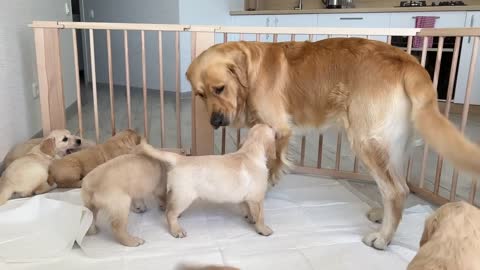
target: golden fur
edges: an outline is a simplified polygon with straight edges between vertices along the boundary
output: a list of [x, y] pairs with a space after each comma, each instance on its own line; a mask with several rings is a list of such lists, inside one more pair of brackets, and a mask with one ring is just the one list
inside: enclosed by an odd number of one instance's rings
[[81, 186], [82, 180], [88, 173], [101, 164], [118, 156], [130, 153], [133, 148], [140, 143], [141, 137], [133, 130], [128, 129], [118, 133], [101, 144], [95, 146], [66, 156], [62, 159], [56, 160], [52, 163], [49, 169], [49, 183], [55, 183], [62, 188], [80, 188]]
[[474, 206], [470, 205], [465, 202], [452, 202], [442, 206], [427, 219], [420, 243], [420, 248], [417, 254], [408, 266], [407, 270], [469, 270], [480, 269], [480, 210]]
[[[93, 145], [92, 143], [80, 137], [71, 134], [70, 131], [62, 129], [52, 131], [45, 138], [55, 138], [56, 147], [58, 156], [61, 157], [79, 150], [87, 148]], [[38, 145], [42, 142], [44, 138], [35, 138], [36, 139], [31, 139], [25, 142], [14, 145], [6, 155], [2, 163], [2, 167], [6, 168], [15, 160], [26, 155], [34, 147]]]
[[118, 242], [126, 246], [137, 246], [143, 244], [144, 240], [130, 235], [127, 231], [128, 217], [130, 208], [133, 200], [138, 205], [143, 205], [143, 199], [153, 194], [159, 199], [161, 208], [165, 208], [166, 186], [166, 169], [160, 161], [141, 154], [126, 154], [108, 161], [92, 170], [83, 180], [81, 193], [84, 204], [88, 208], [93, 212], [94, 219], [88, 233], [94, 235], [97, 231], [95, 223], [97, 215], [100, 210], [105, 210], [110, 218], [113, 233]]
[[55, 188], [55, 185], [51, 186], [47, 183], [48, 173], [48, 167], [57, 154], [55, 138], [45, 138], [40, 144], [35, 146], [25, 155], [16, 159], [7, 167], [0, 180], [0, 205], [3, 205], [15, 192], [22, 197], [26, 197], [47, 192]]
[[219, 203], [241, 203], [249, 221], [255, 224], [256, 231], [261, 235], [268, 236], [274, 232], [264, 224], [263, 202], [268, 185], [268, 170], [265, 163], [268, 157], [275, 158], [275, 132], [266, 125], [260, 124], [254, 126], [249, 132], [243, 146], [237, 152], [220, 156], [216, 155], [206, 156], [185, 156], [158, 150], [147, 144], [141, 144], [142, 153], [167, 163], [172, 166], [168, 173], [167, 190], [168, 194], [166, 214], [170, 232], [174, 237], [181, 238], [187, 235], [178, 223], [178, 216], [185, 210], [197, 199], [201, 199]]
[[277, 159], [269, 161], [270, 179], [274, 184], [281, 175], [281, 169], [286, 162], [285, 154], [291, 135], [301, 128], [316, 128], [323, 129], [336, 123], [345, 128], [351, 147], [368, 168], [378, 184], [384, 203], [383, 223], [381, 229], [364, 237], [363, 242], [377, 249], [385, 249], [391, 240], [401, 218], [405, 199], [409, 191], [403, 176], [403, 162], [415, 127], [432, 147], [460, 168], [475, 173], [480, 173], [480, 148], [468, 140], [439, 112], [436, 93], [429, 75], [416, 59], [399, 49], [382, 42], [358, 38], [333, 38], [315, 42], [292, 42], [272, 43], [250, 42], [231, 42], [210, 47], [195, 59], [189, 67], [186, 74], [195, 94], [203, 98], [211, 118], [210, 123], [215, 127], [230, 125], [238, 127], [251, 126], [257, 123], [265, 123], [273, 127], [279, 136], [277, 143]]

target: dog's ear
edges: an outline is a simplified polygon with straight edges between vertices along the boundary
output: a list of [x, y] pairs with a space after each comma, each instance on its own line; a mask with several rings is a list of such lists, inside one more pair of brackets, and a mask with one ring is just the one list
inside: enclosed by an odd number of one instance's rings
[[247, 63], [247, 59], [246, 55], [242, 52], [240, 53], [236, 53], [236, 54], [232, 56], [233, 63], [231, 63], [227, 64], [227, 67], [230, 72], [236, 77], [238, 81], [244, 88], [248, 87]]
[[419, 244], [420, 246], [421, 247], [430, 240], [433, 234], [436, 230], [438, 226], [438, 221], [436, 217], [434, 216], [430, 216], [425, 222], [424, 230]]
[[40, 145], [40, 151], [47, 155], [51, 156], [55, 156], [56, 151], [55, 138], [51, 137], [53, 138], [49, 138], [42, 141]]

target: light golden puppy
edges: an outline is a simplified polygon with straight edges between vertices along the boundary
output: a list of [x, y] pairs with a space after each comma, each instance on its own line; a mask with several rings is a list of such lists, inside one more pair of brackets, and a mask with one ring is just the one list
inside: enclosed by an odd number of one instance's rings
[[465, 202], [454, 202], [443, 205], [426, 220], [422, 237], [420, 241], [420, 248], [417, 254], [408, 266], [407, 270], [472, 270], [480, 269], [480, 209]]
[[[56, 145], [56, 154], [60, 157], [70, 154], [77, 151], [94, 145], [93, 143], [82, 138], [71, 134], [70, 131], [63, 129], [58, 129], [50, 132], [45, 138], [54, 138]], [[15, 160], [26, 155], [32, 148], [40, 144], [44, 138], [35, 138], [36, 139], [31, 139], [23, 143], [20, 143], [12, 147], [10, 151], [6, 155], [2, 163], [2, 168], [6, 168]]]
[[55, 188], [55, 185], [51, 186], [47, 183], [48, 173], [48, 167], [56, 155], [56, 147], [55, 138], [48, 138], [43, 140], [40, 144], [35, 146], [25, 155], [13, 161], [3, 174], [0, 180], [0, 205], [3, 205], [15, 192], [22, 197], [27, 197], [35, 194], [39, 194], [47, 192]]
[[274, 232], [264, 224], [264, 216], [263, 203], [268, 184], [268, 170], [266, 164], [267, 158], [275, 158], [275, 131], [266, 125], [261, 124], [252, 127], [243, 145], [237, 152], [220, 156], [216, 155], [208, 156], [185, 156], [158, 150], [147, 144], [141, 144], [139, 148], [143, 148], [143, 153], [167, 163], [172, 166], [168, 173], [167, 189], [168, 197], [166, 214], [170, 233], [177, 238], [185, 237], [186, 233], [178, 223], [178, 216], [185, 210], [197, 199], [202, 199], [218, 203], [242, 203], [243, 208], [248, 208], [248, 216], [250, 221], [255, 224], [256, 231], [261, 235], [268, 236]]
[[49, 183], [51, 184], [55, 183], [61, 188], [80, 188], [81, 186], [82, 178], [99, 165], [118, 156], [130, 153], [140, 142], [141, 138], [135, 131], [128, 129], [118, 133], [101, 144], [82, 150], [66, 156], [62, 159], [56, 160], [52, 163], [49, 169]]
[[105, 210], [111, 221], [111, 225], [113, 233], [118, 242], [126, 246], [138, 246], [144, 243], [144, 240], [130, 235], [127, 231], [128, 217], [132, 201], [136, 201], [137, 205], [143, 205], [143, 199], [153, 194], [160, 202], [160, 208], [164, 209], [165, 205], [166, 189], [166, 168], [160, 161], [142, 154], [127, 154], [115, 158], [93, 169], [83, 180], [81, 192], [82, 198], [85, 206], [93, 212], [94, 219], [88, 233], [93, 234], [97, 233], [96, 223], [95, 225], [97, 215], [100, 210]]
[[438, 111], [437, 94], [428, 73], [414, 57], [397, 48], [382, 42], [358, 38], [332, 38], [314, 42], [284, 42], [274, 43], [252, 42], [232, 42], [214, 45], [203, 52], [191, 63], [186, 74], [195, 94], [203, 99], [210, 117], [210, 124], [215, 128], [230, 125], [236, 127], [251, 126], [258, 123], [265, 123], [275, 129], [279, 137], [277, 141], [277, 159], [269, 161], [270, 179], [273, 184], [277, 181], [286, 162], [285, 155], [291, 135], [309, 128], [323, 130], [336, 123], [344, 128], [352, 149], [370, 171], [382, 194], [384, 207], [381, 216], [368, 215], [373, 220], [384, 218], [379, 231], [367, 234], [363, 239], [364, 243], [377, 249], [385, 249], [391, 241], [401, 219], [405, 200], [409, 191], [403, 173], [403, 167], [414, 129], [418, 130], [428, 144], [460, 169], [480, 174], [480, 148], [467, 139]]

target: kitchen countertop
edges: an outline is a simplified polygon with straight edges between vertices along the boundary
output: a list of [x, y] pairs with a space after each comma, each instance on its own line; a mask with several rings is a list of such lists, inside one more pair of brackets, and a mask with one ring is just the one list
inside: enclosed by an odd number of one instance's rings
[[447, 6], [425, 7], [382, 7], [378, 8], [372, 7], [368, 7], [337, 9], [316, 9], [294, 10], [270, 10], [248, 11], [231, 11], [229, 15], [277, 15], [300, 14], [330, 14], [353, 13], [380, 13], [403, 12], [434, 12], [457, 11], [480, 11], [480, 5], [470, 5], [466, 6]]

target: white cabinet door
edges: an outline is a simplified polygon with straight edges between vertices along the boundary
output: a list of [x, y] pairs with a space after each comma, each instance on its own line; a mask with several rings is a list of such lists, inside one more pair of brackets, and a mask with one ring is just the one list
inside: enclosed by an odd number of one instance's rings
[[[457, 80], [454, 99], [454, 103], [464, 103], [468, 77], [470, 65], [472, 60], [473, 38], [465, 37], [467, 38], [463, 38], [461, 53], [457, 76]], [[476, 74], [473, 78], [473, 82], [471, 91], [470, 102], [471, 104], [480, 105], [480, 76], [477, 75], [480, 73], [480, 56], [476, 60], [475, 74]], [[468, 12], [466, 18], [465, 27], [480, 27], [480, 12]]]
[[[317, 23], [317, 19], [318, 15], [314, 14], [299, 14], [297, 15], [279, 15], [275, 16], [274, 21], [275, 26], [280, 27], [316, 27]], [[278, 41], [290, 41], [292, 37], [289, 35], [279, 35]], [[299, 41], [303, 41], [308, 39], [308, 35], [295, 35], [295, 40]]]
[[409, 12], [407, 13], [392, 13], [391, 17], [390, 28], [415, 28], [415, 18], [418, 16], [433, 16], [437, 17], [435, 23], [435, 28], [445, 28], [464, 27], [465, 21], [466, 12]]
[[[269, 27], [274, 27], [275, 23], [276, 15], [243, 15], [241, 16], [233, 16], [232, 22], [234, 26], [248, 26]], [[261, 41], [268, 42], [273, 42], [273, 35], [269, 34], [262, 34], [261, 37]], [[250, 34], [246, 34], [242, 36], [244, 40], [254, 41], [256, 39], [256, 35]], [[239, 40], [241, 35], [236, 34], [229, 35], [229, 40]]]
[[[390, 20], [390, 13], [350, 13], [346, 14], [322, 14], [318, 16], [318, 20], [317, 25], [320, 27], [352, 28], [389, 28]], [[387, 38], [386, 36], [371, 36], [370, 39], [380, 40], [386, 42]]]

